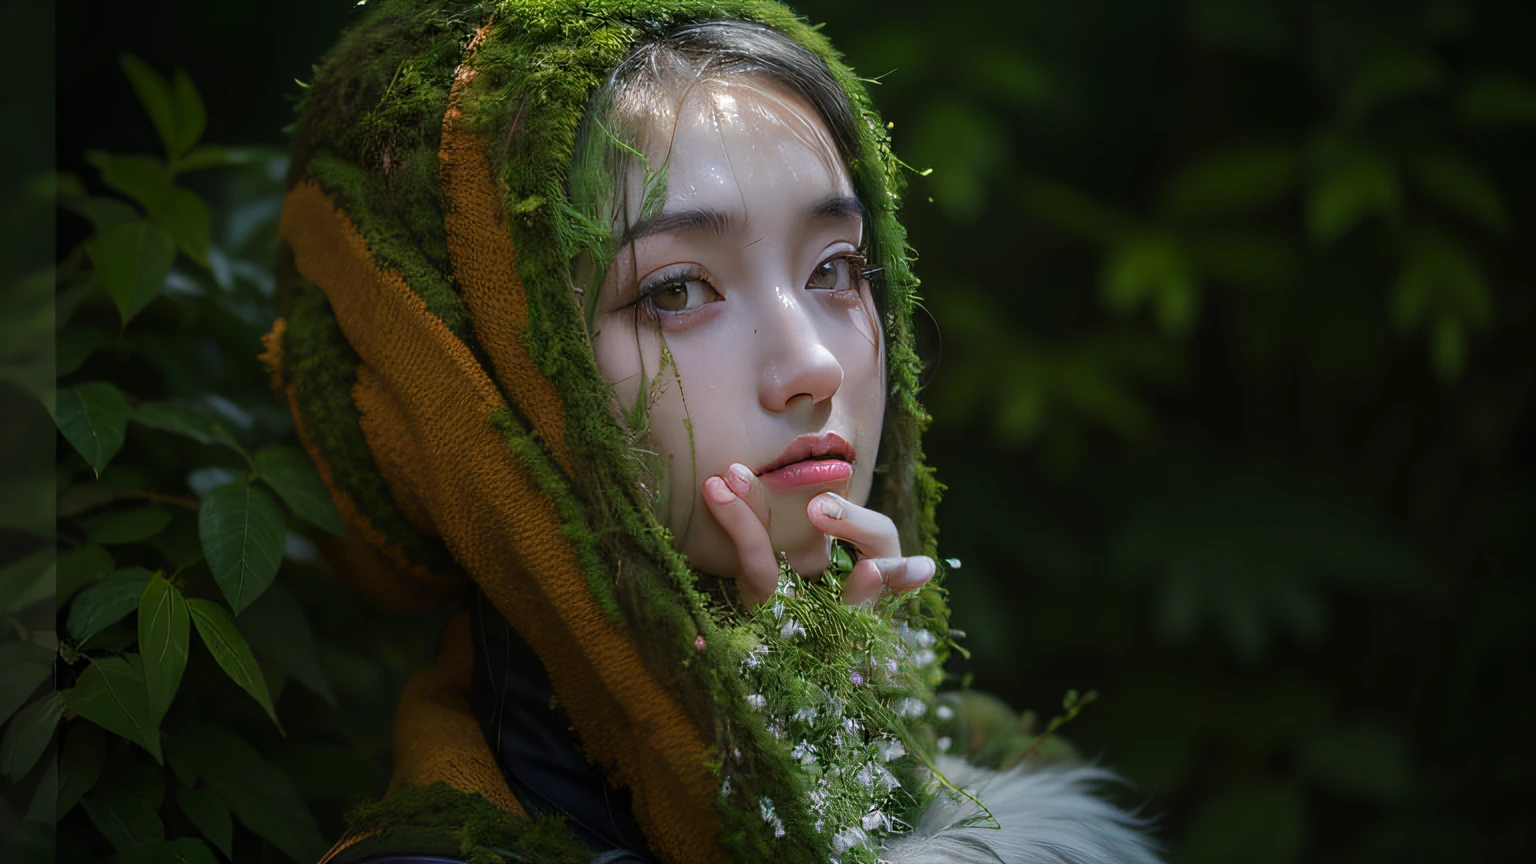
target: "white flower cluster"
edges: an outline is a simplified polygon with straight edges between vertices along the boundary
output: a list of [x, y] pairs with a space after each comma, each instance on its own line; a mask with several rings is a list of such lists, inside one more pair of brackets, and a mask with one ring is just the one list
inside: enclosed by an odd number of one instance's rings
[[[910, 756], [904, 723], [925, 716], [929, 709], [922, 671], [936, 662], [933, 633], [902, 623], [894, 626], [864, 610], [818, 608], [817, 603], [840, 603], [837, 597], [785, 577], [773, 599], [746, 623], [757, 643], [742, 659], [740, 671], [748, 689], [747, 704], [760, 716], [764, 729], [784, 744], [806, 783], [814, 830], [827, 836], [831, 851], [828, 864], [874, 862], [874, 851], [887, 835], [909, 829], [896, 814], [911, 805], [891, 764]], [[778, 838], [785, 834], [783, 821], [770, 798], [758, 799], [759, 815]], [[727, 778], [720, 793], [729, 799], [732, 787]], [[872, 616], [847, 625], [849, 615]]]

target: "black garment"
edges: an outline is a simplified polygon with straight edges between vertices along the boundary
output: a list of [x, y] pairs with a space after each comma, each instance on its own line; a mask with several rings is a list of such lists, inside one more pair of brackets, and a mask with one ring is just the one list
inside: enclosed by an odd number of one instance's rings
[[594, 864], [655, 864], [655, 858], [633, 814], [630, 791], [610, 786], [599, 767], [588, 762], [564, 708], [551, 707], [553, 692], [548, 674], [529, 645], [516, 633], [483, 594], [477, 591], [471, 607], [474, 647], [474, 663], [471, 700], [479, 722], [512, 793], [531, 817], [560, 814], [574, 834], [594, 851]]

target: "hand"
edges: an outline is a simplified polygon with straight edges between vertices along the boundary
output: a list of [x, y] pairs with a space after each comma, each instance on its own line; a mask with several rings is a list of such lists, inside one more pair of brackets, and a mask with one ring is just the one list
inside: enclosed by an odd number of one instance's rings
[[[824, 493], [810, 500], [806, 513], [813, 526], [826, 535], [849, 541], [861, 556], [848, 577], [843, 590], [844, 603], [859, 603], [876, 597], [884, 586], [898, 592], [918, 588], [936, 574], [936, 562], [925, 556], [902, 557], [895, 525], [887, 516], [854, 504], [832, 493]], [[744, 595], [754, 604], [762, 603], [776, 591], [780, 569], [768, 533], [770, 514], [764, 488], [748, 467], [734, 462], [723, 475], [713, 475], [703, 482], [703, 497], [709, 510], [736, 546], [740, 565], [739, 582]]]

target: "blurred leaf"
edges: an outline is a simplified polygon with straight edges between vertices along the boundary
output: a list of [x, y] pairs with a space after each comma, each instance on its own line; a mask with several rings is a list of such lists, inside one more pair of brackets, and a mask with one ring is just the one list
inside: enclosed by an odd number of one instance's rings
[[58, 606], [62, 607], [78, 590], [95, 583], [115, 568], [115, 562], [111, 555], [98, 545], [91, 543], [86, 544], [60, 556], [57, 565]]
[[151, 213], [151, 221], [165, 231], [175, 242], [182, 252], [195, 261], [207, 267], [210, 242], [210, 213], [204, 200], [194, 193], [184, 189], [173, 189], [167, 196], [160, 210]]
[[1377, 802], [1389, 801], [1400, 797], [1408, 791], [1410, 783], [1408, 749], [1399, 731], [1381, 724], [1358, 724], [1326, 731], [1309, 740], [1301, 756], [1302, 769], [1314, 779], [1342, 795]]
[[125, 848], [112, 858], [110, 864], [218, 864], [218, 860], [204, 842], [196, 838], [184, 837], [172, 840], [157, 840]]
[[175, 103], [169, 82], [150, 66], [134, 55], [124, 53], [119, 55], [120, 63], [141, 103], [145, 109], [169, 154], [174, 151], [174, 144], [177, 140], [177, 124]]
[[76, 371], [107, 338], [107, 334], [98, 328], [88, 327], [67, 327], [58, 331], [56, 346], [56, 364], [55, 375], [62, 378]]
[[1400, 333], [1411, 332], [1432, 318], [1448, 318], [1476, 326], [1487, 325], [1492, 313], [1492, 297], [1477, 261], [1462, 244], [1444, 234], [1426, 234], [1416, 238], [1404, 259], [1391, 298], [1391, 319]]
[[228, 808], [212, 789], [201, 789], [179, 784], [175, 794], [176, 800], [182, 811], [199, 831], [227, 858], [232, 858], [233, 828], [232, 818]]
[[0, 742], [0, 772], [14, 783], [20, 782], [43, 754], [70, 699], [70, 690], [55, 690], [40, 697], [17, 713], [6, 726], [3, 738]]
[[192, 150], [177, 163], [177, 172], [184, 173], [218, 167], [249, 165], [269, 162], [286, 158], [286, 152], [272, 148], [258, 147], [245, 147], [241, 148], [210, 146], [205, 145]]
[[155, 576], [147, 585], [138, 606], [139, 647], [143, 662], [148, 700], [152, 723], [157, 726], [174, 698], [187, 663], [190, 634], [187, 602], [177, 588], [162, 576]]
[[1242, 287], [1269, 288], [1286, 284], [1295, 278], [1300, 266], [1299, 257], [1289, 238], [1276, 232], [1215, 231], [1201, 233], [1187, 239], [1184, 245], [1198, 270], [1214, 278]]
[[98, 381], [82, 384], [72, 389], [62, 390], [57, 393], [55, 419], [59, 430], [99, 476], [110, 460], [122, 447], [126, 433], [127, 401], [114, 384]]
[[103, 183], [135, 200], [149, 213], [153, 214], [164, 208], [173, 190], [170, 173], [161, 160], [155, 157], [141, 154], [124, 155], [92, 150], [85, 154], [86, 161], [100, 170]]
[[106, 628], [116, 623], [138, 608], [140, 599], [154, 574], [144, 568], [132, 567], [111, 573], [99, 582], [79, 592], [70, 608], [68, 619], [68, 631], [74, 639], [83, 643]]
[[1045, 67], [1035, 60], [1022, 55], [1018, 44], [1008, 44], [1006, 51], [988, 45], [969, 51], [961, 59], [968, 67], [967, 78], [980, 94], [995, 97], [1014, 107], [1037, 105], [1045, 101], [1051, 92], [1050, 77]]
[[259, 600], [251, 605], [240, 617], [241, 627], [255, 653], [270, 661], [279, 669], [318, 695], [335, 708], [338, 703], [333, 690], [319, 663], [317, 648], [312, 631], [299, 603], [282, 584], [274, 584]]
[[1181, 336], [1189, 332], [1198, 311], [1199, 287], [1192, 269], [1183, 251], [1171, 238], [1160, 236], [1144, 236], [1124, 241], [1114, 248], [1106, 261], [1101, 279], [1105, 305], [1111, 311], [1122, 315], [1133, 312], [1146, 303], [1154, 308], [1159, 328], [1170, 335]]
[[272, 582], [280, 566], [285, 528], [282, 512], [268, 494], [256, 487], [242, 481], [219, 487], [207, 496], [199, 512], [199, 531], [206, 559], [222, 592], [237, 615], [261, 595]]
[[1479, 125], [1536, 125], [1536, 89], [1526, 82], [1512, 76], [1496, 74], [1486, 74], [1472, 79], [1463, 91], [1460, 106], [1461, 117], [1468, 123]]
[[200, 499], [204, 499], [215, 489], [238, 479], [234, 473], [228, 469], [218, 466], [205, 466], [191, 471], [187, 478], [188, 488]]
[[103, 546], [117, 545], [140, 542], [160, 532], [171, 522], [171, 515], [164, 510], [153, 507], [136, 508], [116, 510], [83, 520], [82, 525], [88, 533], [90, 542]]
[[1432, 332], [1431, 351], [1432, 363], [1439, 378], [1443, 381], [1452, 381], [1459, 377], [1465, 363], [1467, 350], [1465, 329], [1459, 320], [1449, 317], [1442, 317], [1436, 323]]
[[306, 805], [290, 778], [243, 739], [225, 729], [207, 726], [180, 728], [170, 739], [172, 765], [180, 763], [179, 776], [202, 777], [241, 823], [297, 861], [315, 861], [324, 853], [327, 845]]
[[1264, 208], [1281, 200], [1298, 187], [1299, 163], [1293, 148], [1275, 144], [1262, 144], [1237, 148], [1205, 156], [1176, 173], [1168, 182], [1161, 209], [1167, 219], [1188, 220], [1237, 215]]
[[186, 72], [178, 67], [174, 73], [171, 89], [171, 99], [175, 121], [175, 132], [170, 149], [174, 157], [178, 157], [192, 149], [201, 138], [206, 127], [206, 113], [203, 101], [195, 86]]
[[238, 628], [232, 615], [221, 606], [213, 602], [199, 599], [190, 599], [187, 603], [193, 621], [201, 638], [218, 664], [232, 680], [256, 700], [276, 725], [281, 729], [265, 680], [248, 644]]
[[118, 199], [109, 197], [91, 197], [70, 194], [60, 196], [59, 202], [62, 209], [76, 214], [90, 221], [95, 231], [99, 233], [114, 227], [139, 220], [141, 215], [132, 207]]
[[53, 672], [54, 653], [32, 642], [10, 641], [0, 644], [0, 668], [6, 673], [0, 676], [0, 724], [5, 723]]
[[1442, 154], [1421, 159], [1416, 164], [1415, 178], [1425, 195], [1444, 207], [1458, 214], [1480, 222], [1496, 234], [1506, 234], [1508, 227], [1507, 211], [1499, 194], [1492, 181], [1475, 165], [1452, 155]]
[[60, 758], [60, 780], [58, 792], [57, 818], [61, 819], [69, 813], [80, 799], [95, 786], [105, 762], [106, 748], [105, 734], [100, 727], [92, 723], [75, 722], [68, 731]]
[[253, 464], [254, 471], [267, 485], [271, 487], [294, 514], [331, 533], [339, 536], [345, 534], [345, 527], [311, 461], [305, 453], [296, 448], [273, 445], [262, 449], [255, 454]]
[[98, 279], [117, 305], [124, 326], [158, 295], [174, 261], [175, 248], [174, 239], [158, 226], [139, 219], [100, 231], [87, 245]]
[[1185, 838], [1178, 859], [1182, 864], [1228, 864], [1238, 860], [1248, 864], [1289, 864], [1300, 860], [1306, 840], [1305, 801], [1300, 789], [1291, 785], [1249, 784], [1227, 789], [1208, 797]]
[[1326, 244], [1336, 241], [1372, 213], [1390, 216], [1397, 214], [1400, 204], [1400, 195], [1397, 177], [1390, 164], [1381, 156], [1363, 152], [1354, 152], [1323, 168], [1310, 189], [1308, 205], [1308, 233], [1315, 242]]
[[184, 436], [205, 444], [221, 444], [243, 454], [244, 450], [224, 423], [215, 416], [211, 416], [205, 412], [166, 402], [144, 402], [132, 410], [127, 419], [143, 426]]
[[1017, 199], [1024, 210], [1038, 220], [1084, 239], [1104, 245], [1110, 245], [1134, 229], [1134, 223], [1122, 214], [1063, 184], [1041, 177], [1026, 177], [1021, 180]]
[[1005, 132], [992, 115], [967, 102], [948, 96], [924, 105], [910, 139], [912, 156], [919, 168], [934, 171], [925, 181], [931, 189], [933, 199], [951, 218], [971, 220], [979, 216], [990, 191], [996, 185], [1007, 149]]
[[1379, 52], [1369, 58], [1356, 73], [1344, 93], [1344, 103], [1352, 111], [1365, 114], [1391, 101], [1432, 92], [1443, 86], [1444, 76], [1439, 64], [1430, 56], [1418, 51], [1403, 49], [1394, 49]]
[[158, 730], [152, 720], [143, 670], [139, 656], [135, 654], [94, 660], [77, 681], [69, 705], [73, 712], [122, 737], [140, 744], [159, 762], [163, 763]]
[[1289, 29], [1283, 22], [1275, 4], [1266, 0], [1196, 0], [1191, 4], [1192, 29], [1202, 42], [1215, 47], [1236, 49], [1257, 56], [1272, 56], [1284, 52], [1289, 41]]
[[26, 822], [32, 822], [52, 827], [58, 822], [58, 799], [59, 765], [57, 760], [50, 759], [44, 762], [41, 774], [33, 790], [32, 797], [25, 816]]
[[91, 821], [116, 849], [122, 851], [144, 844], [163, 840], [166, 831], [159, 816], [151, 806], [132, 793], [124, 790], [99, 787], [80, 801]]
[[50, 545], [19, 558], [0, 570], [0, 616], [38, 600], [43, 596], [56, 596], [57, 550]]

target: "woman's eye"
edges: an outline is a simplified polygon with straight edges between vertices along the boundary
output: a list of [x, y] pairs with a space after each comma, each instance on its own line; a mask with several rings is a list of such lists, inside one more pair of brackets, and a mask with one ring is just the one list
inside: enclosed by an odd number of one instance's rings
[[842, 290], [854, 287], [853, 274], [853, 262], [850, 256], [840, 256], [823, 262], [816, 267], [808, 281], [807, 288], [815, 289]]
[[700, 307], [718, 296], [707, 281], [696, 279], [686, 279], [665, 283], [650, 292], [649, 297], [655, 308], [660, 311], [671, 312], [689, 311]]

